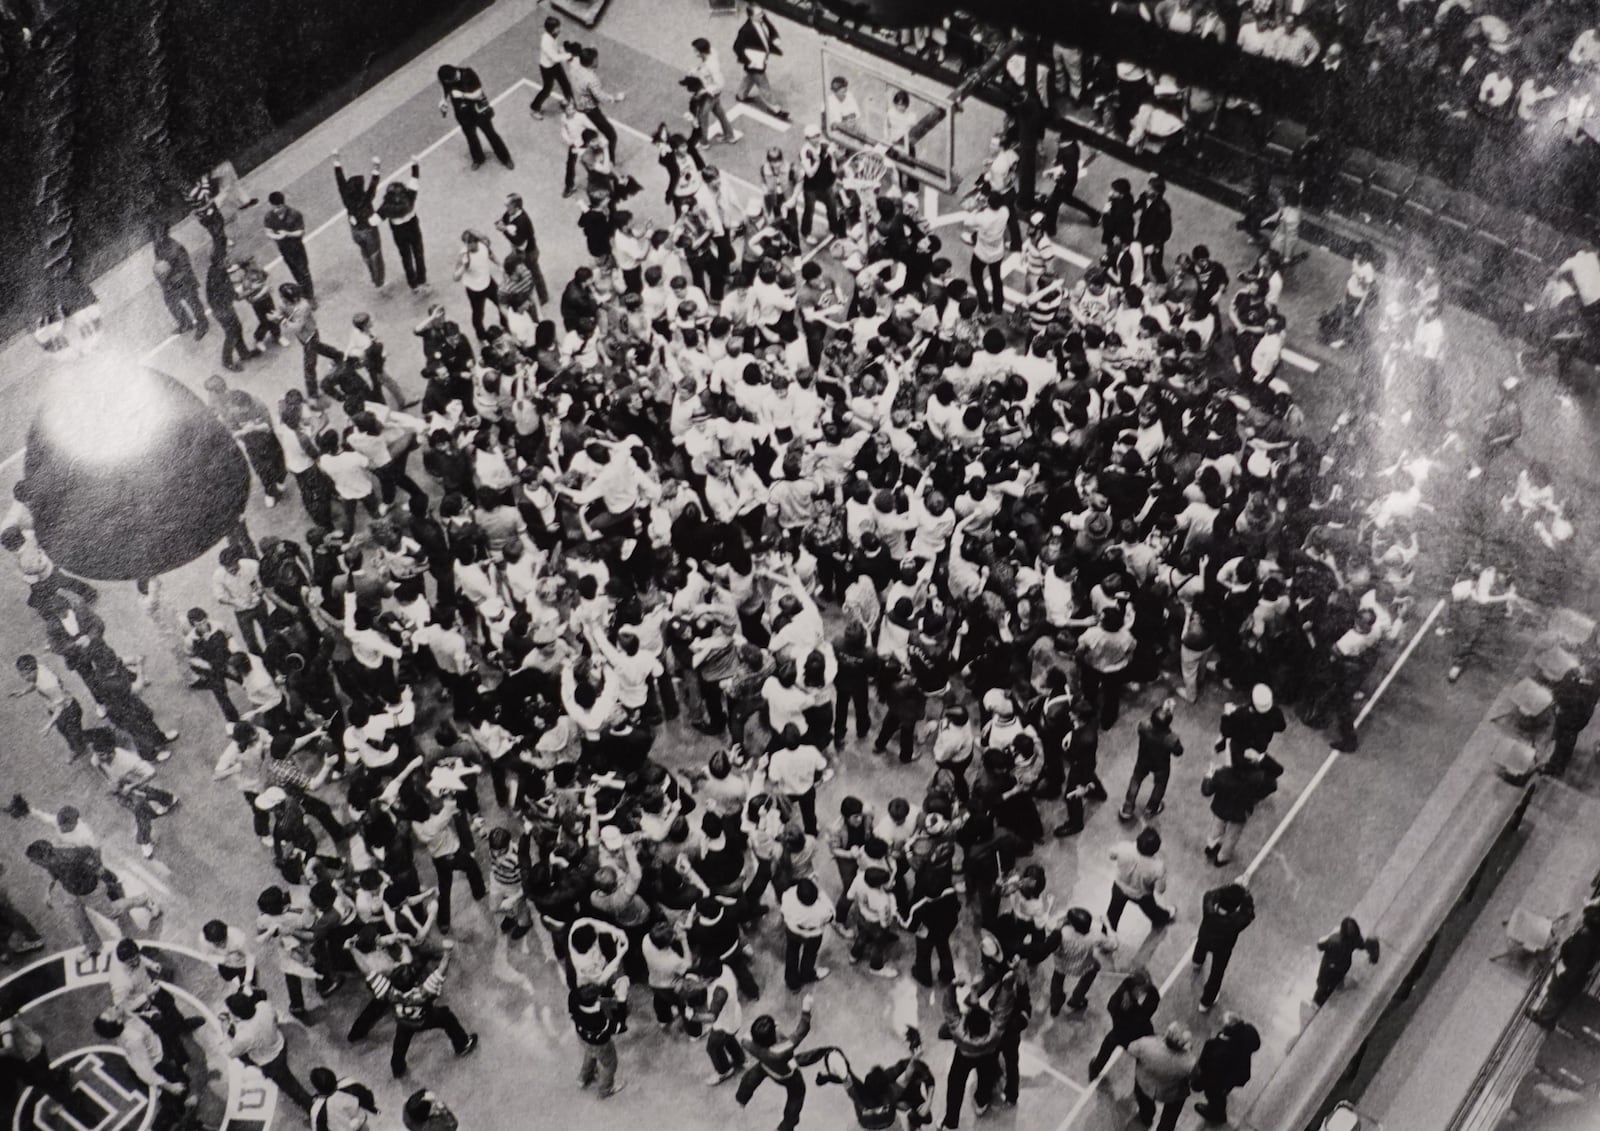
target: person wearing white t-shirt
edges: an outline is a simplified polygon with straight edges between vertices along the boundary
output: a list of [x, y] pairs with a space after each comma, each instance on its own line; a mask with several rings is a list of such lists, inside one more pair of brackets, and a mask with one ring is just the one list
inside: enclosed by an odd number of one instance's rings
[[544, 116], [542, 107], [554, 88], [559, 87], [568, 104], [573, 101], [573, 90], [564, 65], [572, 58], [559, 39], [562, 25], [558, 18], [552, 16], [545, 19], [540, 42], [538, 65], [542, 85], [529, 106], [534, 119], [542, 120]]
[[324, 432], [319, 439], [320, 454], [317, 463], [319, 469], [333, 483], [334, 491], [342, 506], [344, 519], [343, 527], [346, 538], [353, 536], [357, 503], [363, 506], [371, 517], [378, 517], [380, 510], [368, 459], [361, 453], [345, 449], [334, 432]]
[[802, 742], [800, 728], [790, 725], [774, 738], [775, 748], [768, 756], [766, 776], [773, 791], [787, 798], [799, 808], [806, 834], [817, 836], [816, 786], [828, 768], [827, 761], [816, 746]]
[[1002, 312], [1004, 308], [1004, 292], [1001, 267], [1006, 255], [1010, 212], [1001, 193], [991, 190], [982, 209], [967, 215], [966, 224], [972, 235], [973, 248], [970, 271], [974, 293], [982, 313]]
[[487, 305], [493, 304], [501, 325], [505, 324], [504, 314], [500, 307], [498, 288], [492, 269], [498, 261], [487, 237], [471, 229], [466, 229], [461, 234], [462, 248], [452, 276], [464, 286], [470, 306], [474, 331], [480, 342], [485, 336], [484, 312]]
[[848, 132], [859, 133], [861, 128], [859, 105], [854, 95], [849, 89], [848, 81], [842, 76], [836, 76], [831, 81], [828, 95], [824, 101], [823, 119], [825, 127], [830, 130], [842, 129]]

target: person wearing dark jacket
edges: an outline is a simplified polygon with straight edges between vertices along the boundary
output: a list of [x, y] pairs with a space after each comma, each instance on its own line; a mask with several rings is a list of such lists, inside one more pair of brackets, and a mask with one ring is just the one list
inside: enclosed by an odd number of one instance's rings
[[385, 268], [376, 207], [376, 196], [381, 180], [381, 159], [373, 157], [371, 173], [367, 176], [347, 175], [342, 166], [337, 149], [333, 153], [333, 165], [337, 188], [344, 207], [352, 238], [365, 262], [374, 286], [382, 288], [385, 283]]
[[1054, 829], [1054, 835], [1061, 838], [1076, 835], [1084, 826], [1085, 814], [1084, 799], [1103, 801], [1108, 794], [1098, 776], [1097, 761], [1099, 734], [1095, 711], [1090, 704], [1079, 702], [1072, 706], [1072, 727], [1063, 745], [1063, 760], [1066, 770], [1064, 797], [1068, 819]]
[[1148, 819], [1158, 816], [1164, 810], [1164, 796], [1170, 775], [1172, 759], [1183, 755], [1183, 744], [1172, 729], [1175, 701], [1169, 698], [1163, 701], [1138, 727], [1138, 742], [1136, 758], [1119, 816], [1122, 821], [1133, 821], [1139, 792], [1146, 777], [1153, 779], [1152, 791], [1144, 813]]
[[1101, 218], [1099, 211], [1076, 195], [1083, 162], [1081, 146], [1075, 138], [1063, 136], [1057, 148], [1053, 163], [1047, 175], [1054, 177], [1054, 183], [1043, 205], [1046, 229], [1054, 232], [1059, 222], [1060, 209], [1064, 205], [1069, 205], [1081, 213], [1089, 224], [1098, 226]]
[[1230, 862], [1246, 822], [1257, 804], [1276, 790], [1277, 782], [1283, 771], [1282, 766], [1271, 756], [1248, 750], [1242, 763], [1235, 762], [1222, 765], [1202, 779], [1201, 792], [1210, 798], [1214, 822], [1204, 853], [1214, 866], [1222, 867]]
[[1192, 1089], [1203, 1094], [1205, 1099], [1193, 1109], [1209, 1123], [1219, 1124], [1227, 1122], [1227, 1098], [1232, 1091], [1245, 1085], [1251, 1079], [1251, 1058], [1261, 1045], [1260, 1035], [1253, 1025], [1228, 1013], [1224, 1016], [1222, 1028], [1202, 1046], [1191, 1080]]
[[1255, 908], [1253, 898], [1243, 880], [1223, 885], [1206, 892], [1202, 901], [1202, 916], [1192, 956], [1193, 965], [1197, 970], [1203, 967], [1208, 956], [1211, 960], [1211, 968], [1199, 1001], [1200, 1012], [1207, 1012], [1214, 1006], [1235, 945], [1240, 935], [1255, 919]]
[[1318, 941], [1317, 948], [1321, 954], [1313, 1002], [1318, 1007], [1322, 1006], [1342, 984], [1352, 965], [1354, 953], [1364, 950], [1370, 963], [1375, 964], [1379, 960], [1380, 948], [1379, 939], [1365, 937], [1358, 922], [1354, 918], [1346, 917], [1338, 929]]
[[234, 309], [236, 294], [227, 272], [227, 264], [221, 256], [215, 256], [208, 265], [205, 287], [206, 302], [214, 319], [223, 332], [223, 339], [221, 363], [224, 369], [234, 372], [242, 370], [241, 360], [259, 357], [263, 351], [258, 348], [251, 348], [246, 340], [242, 323]]
[[1112, 1026], [1087, 1069], [1091, 1081], [1099, 1076], [1117, 1049], [1124, 1048], [1133, 1041], [1154, 1034], [1153, 1018], [1161, 999], [1160, 992], [1154, 984], [1147, 969], [1141, 966], [1131, 970], [1106, 1003]]
[[1000, 1076], [1000, 1048], [1006, 1037], [1005, 1023], [982, 1005], [970, 1004], [964, 1007], [958, 988], [952, 984], [946, 988], [942, 999], [945, 1020], [940, 1032], [954, 1043], [955, 1049], [946, 1080], [946, 1113], [940, 1128], [952, 1131], [958, 1128], [969, 1076], [976, 1072], [977, 1079], [974, 1101], [975, 1110], [980, 1117], [987, 1112]]
[[868, 643], [865, 628], [853, 621], [846, 626], [843, 641], [834, 648], [838, 667], [835, 678], [834, 740], [836, 745], [843, 746], [851, 708], [855, 711], [856, 738], [865, 740], [870, 730], [869, 692], [872, 678], [880, 662]]
[[1600, 685], [1581, 668], [1575, 668], [1564, 676], [1554, 688], [1554, 714], [1551, 753], [1542, 771], [1551, 776], [1560, 777], [1568, 767], [1579, 736], [1591, 721], [1600, 698]]
[[1100, 219], [1103, 244], [1109, 248], [1115, 241], [1120, 240], [1123, 246], [1132, 244], [1135, 234], [1135, 202], [1132, 196], [1130, 182], [1124, 178], [1117, 178], [1111, 182], [1110, 193]]
[[947, 985], [953, 982], [955, 975], [951, 939], [960, 921], [961, 901], [955, 889], [951, 869], [953, 850], [948, 844], [941, 844], [933, 850], [927, 862], [917, 870], [911, 895], [911, 903], [902, 921], [915, 935], [915, 957], [911, 973], [919, 984], [930, 987], [934, 984], [932, 960], [936, 953], [939, 959], [938, 982]]
[[616, 1079], [618, 1059], [614, 1039], [621, 1024], [616, 1015], [616, 1003], [610, 991], [600, 986], [590, 984], [577, 987], [569, 993], [568, 1009], [582, 1047], [582, 1058], [579, 1076], [580, 1087], [585, 1088], [597, 1082], [600, 1099], [609, 1099], [626, 1085]]
[[1171, 208], [1165, 198], [1165, 181], [1160, 175], [1150, 177], [1146, 191], [1137, 201], [1136, 240], [1144, 249], [1146, 273], [1157, 283], [1165, 283], [1168, 277], [1164, 264], [1164, 246], [1171, 238], [1173, 230]]
[[209, 329], [205, 304], [201, 301], [200, 290], [188, 251], [172, 237], [166, 223], [158, 223], [152, 226], [152, 249], [154, 256], [154, 272], [165, 303], [177, 325], [177, 333], [193, 332], [196, 340], [203, 338]]

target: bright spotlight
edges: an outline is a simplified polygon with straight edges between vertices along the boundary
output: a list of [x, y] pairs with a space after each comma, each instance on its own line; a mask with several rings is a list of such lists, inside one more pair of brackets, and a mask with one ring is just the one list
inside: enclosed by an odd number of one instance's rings
[[148, 458], [160, 458], [182, 439], [177, 435], [179, 418], [161, 378], [139, 365], [127, 363], [105, 353], [95, 353], [53, 375], [44, 390], [37, 421], [61, 454], [72, 459], [103, 463], [140, 462]]

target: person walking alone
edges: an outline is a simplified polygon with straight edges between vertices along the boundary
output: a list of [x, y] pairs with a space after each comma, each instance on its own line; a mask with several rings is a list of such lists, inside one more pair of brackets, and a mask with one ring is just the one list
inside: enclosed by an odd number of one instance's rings
[[163, 300], [177, 325], [177, 333], [193, 332], [196, 340], [203, 339], [209, 328], [205, 305], [201, 300], [200, 289], [188, 251], [172, 237], [165, 222], [152, 225], [153, 270], [162, 294]]
[[564, 98], [570, 103], [573, 96], [572, 86], [564, 65], [571, 60], [571, 55], [559, 39], [562, 27], [560, 18], [552, 16], [545, 19], [541, 36], [538, 65], [541, 78], [541, 87], [530, 104], [530, 111], [535, 120], [544, 120], [543, 106], [554, 88], [559, 88]]
[[1164, 797], [1170, 775], [1172, 759], [1183, 755], [1183, 744], [1172, 729], [1176, 701], [1170, 698], [1163, 701], [1138, 727], [1138, 742], [1136, 758], [1119, 817], [1124, 822], [1133, 821], [1139, 792], [1146, 777], [1153, 779], [1152, 791], [1144, 813], [1147, 818], [1154, 818], [1164, 810]]
[[1240, 935], [1255, 919], [1254, 900], [1244, 880], [1219, 886], [1205, 893], [1202, 902], [1202, 918], [1192, 956], [1192, 963], [1196, 972], [1204, 968], [1207, 957], [1211, 960], [1210, 972], [1199, 999], [1199, 1010], [1206, 1013], [1215, 1005], [1233, 950]]
[[307, 301], [315, 306], [314, 286], [305, 245], [305, 222], [302, 213], [288, 204], [285, 196], [280, 190], [268, 194], [269, 209], [263, 219], [265, 232], [275, 243], [287, 269]]
[[1174, 915], [1161, 904], [1158, 897], [1166, 888], [1166, 865], [1159, 855], [1162, 844], [1160, 833], [1155, 828], [1144, 828], [1134, 842], [1122, 841], [1112, 847], [1110, 855], [1116, 870], [1106, 918], [1113, 931], [1118, 928], [1123, 910], [1130, 901], [1144, 912], [1154, 929], [1166, 927]]
[[758, 10], [755, 4], [746, 4], [745, 23], [740, 26], [733, 44], [733, 54], [743, 69], [744, 75], [735, 94], [736, 101], [756, 103], [775, 116], [787, 121], [791, 116], [776, 99], [767, 74], [772, 57], [783, 54], [776, 27], [765, 13]]
[[725, 85], [720, 60], [708, 39], [696, 38], [691, 45], [697, 61], [692, 75], [699, 79], [705, 96], [699, 103], [698, 125], [701, 136], [709, 140], [713, 116], [721, 126], [723, 140], [731, 144], [742, 140], [744, 135], [733, 126], [721, 101]]
[[1192, 1089], [1203, 1094], [1204, 1100], [1196, 1104], [1193, 1110], [1210, 1124], [1227, 1123], [1227, 1098], [1230, 1093], [1248, 1083], [1251, 1077], [1251, 1058], [1261, 1045], [1259, 1033], [1254, 1026], [1232, 1014], [1225, 1014], [1221, 1029], [1202, 1046], [1190, 1082]]
[[480, 134], [487, 139], [496, 158], [507, 170], [515, 167], [514, 161], [493, 123], [494, 109], [475, 71], [471, 68], [442, 65], [438, 68], [437, 76], [444, 93], [440, 103], [441, 116], [452, 111], [466, 139], [474, 170], [481, 167], [485, 160]]

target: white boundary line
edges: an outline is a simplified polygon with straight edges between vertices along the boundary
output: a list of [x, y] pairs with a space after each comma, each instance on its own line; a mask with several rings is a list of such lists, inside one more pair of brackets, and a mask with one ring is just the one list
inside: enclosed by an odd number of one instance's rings
[[[1331, 750], [1328, 755], [1242, 873], [1240, 878], [1247, 879], [1256, 873], [1342, 755], [1338, 750]], [[1441, 597], [1436, 603], [1358, 714], [1353, 724], [1359, 728], [1446, 607], [1447, 601]], [[1124, 1055], [1124, 1050], [1118, 1047], [1107, 1061], [1099, 1076], [1093, 1079], [1054, 1130], [1067, 1131], [1100, 1090], [1095, 1086]], [[1159, 986], [1161, 994], [1165, 996], [1183, 973], [1191, 967], [1186, 943], [1183, 956]]]

